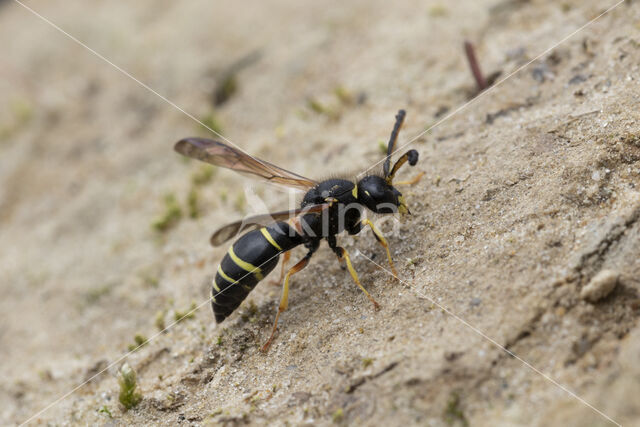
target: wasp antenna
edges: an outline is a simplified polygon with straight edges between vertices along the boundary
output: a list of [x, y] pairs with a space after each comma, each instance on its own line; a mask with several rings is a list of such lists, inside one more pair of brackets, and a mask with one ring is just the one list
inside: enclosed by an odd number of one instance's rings
[[391, 185], [394, 177], [398, 170], [407, 162], [412, 166], [413, 166], [417, 163], [419, 155], [415, 149], [411, 149], [404, 154], [397, 160], [388, 176], [385, 177], [387, 183]]
[[400, 109], [396, 115], [396, 121], [389, 140], [387, 150], [387, 156], [383, 165], [383, 170], [385, 178], [389, 175], [391, 156], [393, 153], [400, 129], [403, 123], [406, 114], [405, 110]]

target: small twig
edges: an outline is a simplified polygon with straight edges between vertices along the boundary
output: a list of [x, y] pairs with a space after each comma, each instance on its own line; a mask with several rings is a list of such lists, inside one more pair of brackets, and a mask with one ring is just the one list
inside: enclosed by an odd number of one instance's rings
[[392, 362], [380, 371], [378, 373], [364, 376], [354, 381], [350, 386], [346, 388], [345, 392], [348, 394], [352, 393], [359, 387], [368, 381], [379, 377], [395, 368], [400, 362]]
[[488, 86], [484, 77], [481, 71], [476, 57], [474, 48], [471, 42], [465, 40], [464, 45], [465, 51], [469, 65], [477, 86], [478, 92], [480, 92], [487, 88]]

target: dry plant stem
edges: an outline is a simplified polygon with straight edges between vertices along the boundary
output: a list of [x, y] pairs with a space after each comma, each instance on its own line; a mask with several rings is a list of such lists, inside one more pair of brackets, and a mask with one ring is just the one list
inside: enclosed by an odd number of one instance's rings
[[473, 44], [468, 41], [464, 41], [464, 47], [465, 51], [469, 65], [477, 86], [478, 92], [480, 92], [487, 88], [487, 84], [485, 79], [482, 73], [475, 54], [475, 50]]

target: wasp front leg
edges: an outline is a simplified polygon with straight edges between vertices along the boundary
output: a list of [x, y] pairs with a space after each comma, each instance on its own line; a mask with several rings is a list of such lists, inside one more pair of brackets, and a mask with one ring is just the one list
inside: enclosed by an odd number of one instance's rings
[[424, 172], [420, 172], [414, 177], [408, 180], [396, 182], [392, 184], [396, 186], [399, 185], [413, 185], [420, 181], [422, 177], [423, 177], [425, 173]]
[[374, 236], [381, 246], [383, 246], [386, 252], [388, 259], [389, 264], [393, 274], [396, 279], [399, 278], [393, 262], [390, 251], [389, 246], [387, 241], [383, 235], [375, 226], [369, 219], [362, 219], [360, 224], [369, 226], [374, 234]]

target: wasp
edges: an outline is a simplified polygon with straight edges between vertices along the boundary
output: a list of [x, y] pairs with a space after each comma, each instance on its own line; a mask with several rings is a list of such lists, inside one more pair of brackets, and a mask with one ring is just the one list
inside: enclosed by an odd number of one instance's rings
[[[354, 236], [367, 226], [371, 229], [377, 241], [385, 250], [393, 276], [397, 276], [387, 240], [369, 219], [363, 218], [363, 211], [367, 209], [378, 214], [410, 213], [402, 194], [393, 184], [394, 176], [407, 161], [412, 167], [418, 162], [418, 152], [412, 149], [403, 154], [391, 168], [391, 159], [400, 129], [404, 121], [405, 111], [401, 110], [397, 113], [395, 123], [387, 147], [386, 159], [383, 164], [382, 173], [368, 174], [357, 181], [337, 178], [316, 181], [286, 170], [268, 162], [251, 156], [228, 145], [214, 140], [193, 137], [180, 140], [175, 145], [174, 150], [185, 156], [239, 172], [259, 177], [270, 182], [305, 191], [300, 208], [245, 218], [222, 227], [212, 234], [210, 241], [213, 246], [219, 246], [233, 237], [246, 231], [231, 246], [218, 266], [211, 290], [211, 302], [216, 322], [221, 323], [235, 310], [248, 295], [277, 265], [280, 254], [284, 254], [279, 282], [283, 282], [282, 294], [270, 337], [262, 347], [261, 351], [267, 351], [275, 336], [280, 315], [288, 306], [289, 283], [291, 276], [305, 268], [323, 240], [327, 241], [328, 245], [337, 256], [340, 262], [344, 261], [353, 280], [378, 310], [379, 305], [361, 284], [347, 251], [337, 244], [336, 235], [345, 231]], [[285, 273], [286, 265], [290, 258], [290, 251], [302, 244], [307, 250], [307, 254]], [[395, 184], [411, 184], [417, 182], [423, 174], [419, 174], [412, 180]]]

